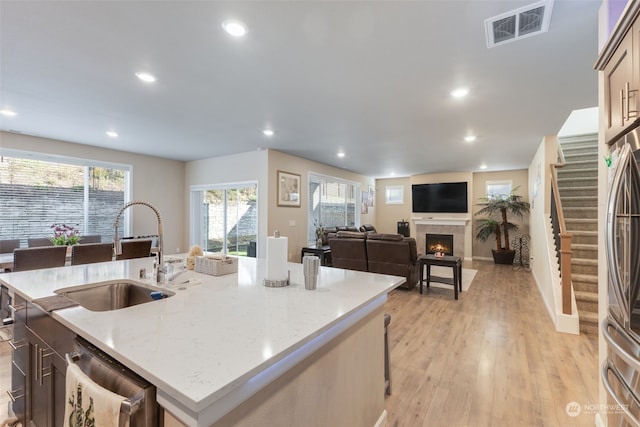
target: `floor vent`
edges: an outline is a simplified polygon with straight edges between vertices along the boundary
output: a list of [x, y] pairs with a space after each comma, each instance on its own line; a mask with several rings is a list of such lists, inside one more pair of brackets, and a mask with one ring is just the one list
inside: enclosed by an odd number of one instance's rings
[[489, 48], [513, 41], [543, 33], [548, 31], [551, 15], [554, 0], [544, 0], [520, 8], [485, 20], [485, 29], [488, 49]]

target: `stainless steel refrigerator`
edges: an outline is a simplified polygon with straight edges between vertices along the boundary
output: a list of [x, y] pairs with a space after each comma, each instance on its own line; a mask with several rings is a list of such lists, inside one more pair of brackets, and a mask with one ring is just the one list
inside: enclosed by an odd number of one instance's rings
[[608, 274], [608, 315], [601, 327], [603, 335], [607, 343], [607, 359], [602, 368], [602, 379], [608, 394], [606, 411], [609, 427], [627, 426], [640, 427], [640, 241], [640, 128], [636, 128], [620, 138], [610, 146], [609, 156], [606, 160], [610, 162], [605, 233]]

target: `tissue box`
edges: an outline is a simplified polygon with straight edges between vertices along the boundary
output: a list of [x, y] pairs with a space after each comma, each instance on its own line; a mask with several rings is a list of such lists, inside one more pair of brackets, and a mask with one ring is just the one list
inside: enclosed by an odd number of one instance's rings
[[238, 269], [238, 259], [234, 257], [219, 258], [215, 258], [203, 256], [195, 257], [195, 265], [194, 270], [197, 272], [216, 276], [237, 273]]

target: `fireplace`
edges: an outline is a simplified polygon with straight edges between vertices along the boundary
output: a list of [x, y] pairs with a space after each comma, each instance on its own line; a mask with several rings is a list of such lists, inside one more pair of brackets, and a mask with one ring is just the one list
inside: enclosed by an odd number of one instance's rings
[[437, 252], [441, 252], [447, 255], [453, 255], [453, 247], [454, 239], [452, 234], [434, 234], [426, 233], [426, 254], [432, 254]]

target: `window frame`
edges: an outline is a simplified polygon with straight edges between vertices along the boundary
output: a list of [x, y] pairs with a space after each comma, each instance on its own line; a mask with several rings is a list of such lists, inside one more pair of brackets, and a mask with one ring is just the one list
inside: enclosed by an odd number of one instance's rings
[[[404, 205], [404, 185], [386, 185], [385, 188], [385, 204], [390, 205]], [[400, 194], [399, 195], [399, 200], [391, 200], [390, 193], [394, 190], [399, 190]]]
[[[221, 190], [226, 191], [255, 186], [256, 198], [256, 239], [260, 237], [259, 230], [259, 185], [258, 181], [244, 181], [224, 183], [190, 185], [190, 246], [196, 245], [203, 246], [202, 236], [206, 228], [203, 223], [204, 218], [200, 215], [202, 212], [202, 200], [204, 192], [212, 190]], [[227, 213], [225, 208], [224, 218], [225, 228], [227, 220]], [[223, 250], [226, 250], [226, 240], [223, 245]], [[227, 198], [225, 194], [225, 207], [227, 202]], [[206, 251], [206, 244], [202, 249]]]
[[[64, 166], [74, 166], [84, 168], [83, 193], [83, 221], [81, 228], [84, 234], [91, 234], [96, 231], [90, 229], [89, 192], [90, 168], [118, 169], [122, 171], [124, 175], [123, 196], [123, 205], [131, 200], [131, 192], [133, 177], [133, 165], [115, 162], [106, 161], [33, 151], [16, 149], [0, 148], [0, 157], [5, 157], [44, 162], [58, 164]], [[131, 212], [127, 212], [123, 215], [122, 232], [126, 235], [130, 234], [131, 222]], [[21, 236], [22, 239], [31, 236]]]
[[[313, 216], [314, 210], [312, 206], [313, 200], [313, 194], [311, 190], [312, 183], [320, 181], [321, 183], [328, 182], [340, 184], [349, 185], [353, 187], [353, 198], [354, 226], [358, 227], [361, 220], [361, 214], [358, 201], [361, 200], [362, 193], [361, 188], [362, 184], [358, 182], [314, 172], [309, 171], [307, 175], [307, 189], [308, 193], [307, 212], [307, 237], [309, 244], [315, 243], [315, 227], [314, 222], [318, 219]], [[346, 223], [348, 213], [346, 209], [344, 217]], [[345, 207], [348, 202], [345, 198]], [[323, 226], [327, 226], [327, 224], [322, 224]]]
[[[489, 180], [485, 182], [485, 192], [486, 198], [494, 198], [497, 196], [508, 196], [513, 190], [513, 180]], [[507, 194], [490, 192], [490, 186], [502, 186], [505, 185], [509, 187], [509, 191]]]

